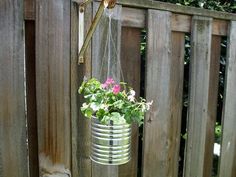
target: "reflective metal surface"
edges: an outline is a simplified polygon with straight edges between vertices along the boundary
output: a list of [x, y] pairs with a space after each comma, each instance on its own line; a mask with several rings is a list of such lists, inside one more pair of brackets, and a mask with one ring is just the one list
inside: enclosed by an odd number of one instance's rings
[[105, 125], [100, 123], [96, 118], [92, 118], [92, 123], [91, 127], [92, 131], [91, 139], [92, 137], [91, 157], [92, 161], [93, 161], [99, 164], [108, 165], [119, 165], [127, 163], [130, 159], [131, 133], [131, 125], [127, 124], [115, 124], [114, 126], [112, 120], [109, 125]]

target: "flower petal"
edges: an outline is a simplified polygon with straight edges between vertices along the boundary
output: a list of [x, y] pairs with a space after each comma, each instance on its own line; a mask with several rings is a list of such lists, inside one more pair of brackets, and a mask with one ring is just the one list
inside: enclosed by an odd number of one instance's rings
[[114, 94], [118, 94], [120, 91], [120, 85], [115, 85], [113, 88], [113, 92]]

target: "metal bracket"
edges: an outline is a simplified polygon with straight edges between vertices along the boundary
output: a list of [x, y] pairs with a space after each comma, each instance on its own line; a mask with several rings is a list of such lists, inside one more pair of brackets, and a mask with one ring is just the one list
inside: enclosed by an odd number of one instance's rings
[[[79, 14], [78, 29], [78, 54], [79, 56], [79, 52], [80, 52], [84, 42], [84, 13], [85, 3], [84, 3], [80, 5], [79, 8]], [[79, 63], [84, 63], [84, 61], [83, 60], [79, 60], [83, 58], [79, 58], [78, 64]]]
[[109, 8], [110, 9], [115, 7], [116, 3], [117, 0], [102, 0], [90, 27], [86, 36], [84, 40], [84, 10], [87, 4], [93, 1], [91, 0], [86, 0], [82, 3], [79, 3], [78, 0], [74, 0], [79, 6], [79, 14], [78, 33], [78, 39], [79, 37], [78, 44], [78, 64], [80, 64], [84, 63], [84, 55], [87, 48], [97, 26], [101, 18], [105, 8]]

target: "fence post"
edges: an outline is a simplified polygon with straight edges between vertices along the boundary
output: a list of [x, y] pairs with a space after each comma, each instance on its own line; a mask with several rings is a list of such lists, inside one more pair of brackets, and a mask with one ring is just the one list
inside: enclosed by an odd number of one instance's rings
[[192, 176], [201, 177], [208, 177], [211, 175], [213, 155], [214, 133], [216, 114], [218, 90], [218, 78], [220, 54], [220, 40], [218, 40], [218, 53], [216, 56], [211, 54], [212, 46], [216, 47], [212, 42], [212, 18], [204, 17], [194, 16], [192, 20], [191, 56], [190, 65], [190, 85], [188, 118], [187, 133], [187, 143], [186, 150], [185, 167], [184, 172], [186, 177]]
[[229, 31], [228, 37], [227, 60], [226, 76], [225, 95], [224, 103], [223, 122], [223, 133], [222, 140], [220, 166], [219, 177], [232, 177], [236, 176], [236, 135], [235, 131], [236, 123], [236, 100], [234, 94], [235, 96], [236, 84], [236, 50], [235, 52], [236, 44], [236, 21], [231, 21]]
[[0, 82], [0, 177], [28, 177], [27, 141], [26, 132], [25, 98], [24, 77], [24, 28], [23, 5], [23, 0], [1, 0], [0, 11]]
[[[121, 55], [122, 73], [124, 77], [120, 79], [125, 82], [133, 88], [136, 92], [136, 97], [139, 98], [140, 94], [140, 84], [141, 80], [140, 76], [141, 68], [141, 57], [140, 52], [141, 30], [136, 28], [123, 27], [122, 29], [121, 42]], [[122, 177], [137, 177], [138, 169], [138, 147], [139, 143], [138, 139], [139, 135], [139, 127], [135, 124], [134, 123], [132, 127], [131, 154], [131, 160], [126, 164], [119, 167], [119, 176]]]
[[[144, 138], [143, 161], [143, 177], [164, 177], [178, 176], [178, 155], [179, 151], [180, 129], [182, 106], [183, 73], [184, 65], [183, 57], [184, 51], [184, 35], [180, 33], [180, 37], [179, 34], [171, 34], [171, 13], [169, 12], [154, 10], [148, 10], [147, 54], [146, 94], [147, 101], [153, 100], [153, 104], [150, 111], [146, 114], [144, 126]], [[174, 43], [172, 38], [177, 40]]]
[[[90, 120], [84, 117], [81, 112], [80, 108], [83, 102], [83, 96], [78, 94], [78, 89], [83, 80], [84, 76], [90, 79], [91, 75], [91, 45], [89, 45], [86, 51], [85, 55], [85, 59], [84, 64], [78, 65], [78, 36], [79, 38], [78, 31], [78, 23], [80, 23], [79, 18], [79, 7], [77, 3], [72, 3], [71, 6], [71, 115], [72, 149], [72, 177], [91, 177], [91, 173], [90, 147]], [[85, 27], [84, 31], [87, 31], [91, 24], [92, 16], [92, 4], [87, 4], [84, 13], [84, 19]], [[83, 3], [83, 0], [78, 1]]]
[[[71, 170], [71, 130], [70, 126], [71, 122], [70, 87], [70, 1], [66, 0], [37, 0], [36, 3], [36, 82], [37, 113], [38, 125], [38, 137], [39, 153], [45, 155], [55, 164], [62, 164], [61, 170]], [[46, 172], [50, 166], [43, 164], [40, 158], [40, 168], [44, 165]], [[39, 156], [45, 158], [44, 156]]]

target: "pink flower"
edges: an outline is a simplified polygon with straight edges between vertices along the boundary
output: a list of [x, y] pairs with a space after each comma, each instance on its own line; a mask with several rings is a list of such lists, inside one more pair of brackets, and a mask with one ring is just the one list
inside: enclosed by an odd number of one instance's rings
[[113, 93], [116, 94], [118, 94], [120, 91], [120, 85], [114, 85], [113, 89]]
[[105, 89], [107, 89], [110, 85], [115, 84], [115, 81], [111, 78], [107, 78], [107, 81], [106, 79], [105, 83], [102, 84], [102, 88]]
[[110, 85], [110, 84], [114, 84], [116, 82], [111, 78], [107, 78], [106, 82], [105, 83], [105, 84]]
[[104, 89], [108, 88], [108, 84], [104, 83], [103, 85], [102, 83], [102, 88]]

